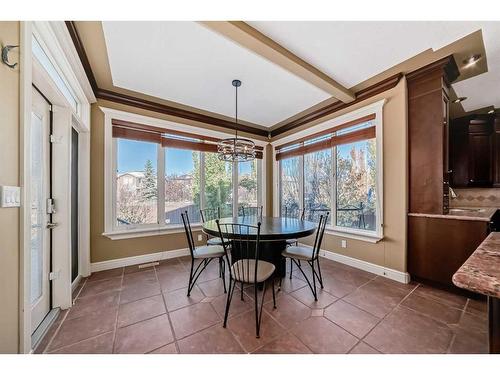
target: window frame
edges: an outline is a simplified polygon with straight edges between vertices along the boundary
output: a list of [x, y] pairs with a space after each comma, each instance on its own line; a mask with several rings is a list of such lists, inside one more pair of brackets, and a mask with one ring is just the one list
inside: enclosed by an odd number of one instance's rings
[[[331, 161], [332, 165], [330, 206], [332, 214], [332, 218], [331, 223], [326, 225], [326, 232], [333, 235], [376, 243], [384, 238], [383, 227], [384, 227], [383, 218], [383, 116], [383, 107], [385, 103], [384, 99], [333, 119], [281, 139], [272, 143], [273, 147], [273, 152], [274, 170], [278, 177], [275, 179], [274, 208], [274, 215], [278, 216], [282, 213], [281, 186], [281, 160], [276, 162], [276, 147], [287, 143], [296, 139], [309, 136], [324, 130], [330, 129], [334, 132], [336, 127], [370, 114], [375, 113], [375, 119], [371, 120], [375, 126], [376, 132], [375, 140], [376, 144], [376, 208], [376, 229], [373, 231], [362, 229], [341, 227], [336, 225], [334, 214], [336, 211], [336, 191], [337, 187], [336, 174], [336, 145], [329, 148], [332, 153]], [[299, 161], [299, 200], [300, 209], [304, 209], [304, 188], [305, 184], [304, 177], [304, 159], [305, 155], [298, 155]]]
[[[144, 124], [163, 128], [171, 130], [186, 131], [194, 134], [211, 136], [221, 138], [228, 137], [226, 133], [197, 128], [191, 126], [130, 113], [103, 107], [98, 107], [104, 112], [104, 145], [105, 149], [104, 166], [104, 195], [105, 205], [104, 210], [105, 222], [103, 235], [113, 240], [160, 235], [185, 232], [182, 224], [166, 224], [161, 221], [161, 212], [164, 212], [165, 202], [165, 193], [164, 189], [165, 179], [165, 147], [157, 143], [157, 187], [158, 191], [157, 212], [157, 223], [141, 224], [135, 224], [128, 226], [118, 226], [116, 222], [117, 188], [117, 138], [112, 138], [112, 120], [116, 119]], [[262, 176], [265, 175], [266, 156], [264, 152], [262, 159], [257, 160], [257, 197], [259, 205], [265, 205], [263, 197], [265, 193], [265, 188]], [[233, 216], [238, 214], [238, 196], [237, 192], [238, 182], [238, 165], [234, 161], [232, 171], [233, 195], [232, 199], [233, 207]], [[205, 152], [200, 151], [200, 191], [205, 192]], [[203, 192], [200, 196], [200, 206], [204, 207], [206, 196]], [[201, 229], [201, 222], [191, 222], [193, 229]], [[265, 146], [267, 142], [252, 139], [258, 146]]]

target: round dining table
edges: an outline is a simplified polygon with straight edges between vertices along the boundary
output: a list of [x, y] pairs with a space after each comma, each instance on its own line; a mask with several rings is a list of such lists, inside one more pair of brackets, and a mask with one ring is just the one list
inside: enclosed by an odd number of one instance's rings
[[[221, 224], [227, 223], [255, 225], [259, 222], [261, 223], [260, 240], [259, 259], [271, 262], [275, 265], [277, 275], [284, 277], [286, 273], [285, 260], [281, 255], [282, 251], [286, 248], [287, 244], [286, 240], [303, 238], [312, 235], [315, 231], [317, 227], [317, 223], [293, 218], [261, 216], [242, 216], [238, 217], [230, 217], [218, 219]], [[219, 231], [215, 220], [211, 220], [204, 223], [202, 229], [204, 233], [214, 237], [220, 237]], [[226, 226], [221, 226], [222, 234], [224, 238], [231, 239], [233, 234], [229, 232], [224, 232]], [[256, 231], [250, 231], [249, 235], [250, 239], [257, 234]]]

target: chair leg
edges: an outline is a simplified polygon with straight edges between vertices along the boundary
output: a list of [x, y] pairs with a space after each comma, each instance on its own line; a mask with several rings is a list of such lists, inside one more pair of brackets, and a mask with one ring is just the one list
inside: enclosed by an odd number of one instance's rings
[[273, 308], [276, 309], [276, 304], [275, 287], [275, 279], [273, 276], [272, 284], [272, 288], [273, 304]]
[[190, 275], [188, 285], [188, 291], [187, 295], [188, 297], [190, 296], [190, 292], [192, 288], [191, 285], [193, 278], [194, 259], [195, 258], [192, 258], [191, 261]]
[[316, 302], [317, 300], [317, 296], [315, 284], [314, 269], [313, 272], [313, 278], [314, 286], [312, 285], [309, 279], [302, 269], [302, 268], [292, 257], [291, 260], [295, 262], [299, 270], [302, 274], [310, 289], [313, 294]]
[[256, 328], [256, 338], [260, 338], [260, 330], [262, 315], [263, 306], [265, 297], [266, 289], [266, 281], [264, 281], [262, 296], [260, 306], [260, 310], [258, 306], [257, 289], [257, 283], [254, 283], [254, 290], [255, 306]]
[[227, 294], [226, 304], [225, 311], [223, 326], [225, 329], [227, 325], [227, 322], [228, 316], [231, 300], [232, 302], [232, 298], [234, 291], [234, 289], [236, 285], [236, 281], [232, 282], [234, 281], [231, 279], [229, 281], [229, 290]]
[[322, 275], [320, 266], [319, 257], [319, 255], [316, 260], [317, 261], [319, 277], [319, 280], [321, 288], [322, 289], [324, 288], [323, 283]]
[[223, 257], [222, 257], [218, 259], [220, 259], [220, 268], [221, 276], [223, 281], [224, 293], [227, 293], [225, 281], [225, 262], [223, 258]]
[[292, 275], [293, 263], [292, 259], [290, 258], [290, 280], [292, 279]]
[[313, 285], [314, 290], [313, 292], [315, 300], [316, 302], [317, 300], [317, 296], [316, 283], [316, 279], [314, 267], [314, 260], [311, 264], [312, 271]]

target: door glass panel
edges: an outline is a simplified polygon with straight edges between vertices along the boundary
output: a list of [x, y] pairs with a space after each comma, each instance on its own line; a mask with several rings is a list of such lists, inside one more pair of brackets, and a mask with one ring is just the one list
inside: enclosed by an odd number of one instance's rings
[[199, 189], [200, 173], [200, 152], [185, 149], [165, 148], [165, 222], [167, 225], [172, 224], [182, 224], [181, 213], [187, 210], [189, 219], [191, 223], [201, 222], [199, 209], [200, 199]]
[[72, 131], [71, 158], [71, 269], [71, 278], [73, 282], [78, 275], [78, 257], [79, 253], [78, 248], [79, 243], [78, 238], [79, 238], [78, 229], [78, 216], [79, 218], [78, 209], [78, 177], [79, 169], [78, 156], [79, 134], [73, 127]]
[[32, 113], [31, 126], [31, 182], [30, 180], [31, 195], [30, 199], [31, 205], [31, 214], [30, 218], [31, 224], [31, 301], [32, 304], [42, 296], [43, 288], [43, 264], [44, 256], [43, 252], [44, 236], [44, 230], [43, 226], [45, 209], [44, 204], [44, 185], [43, 144], [44, 140], [42, 119]]

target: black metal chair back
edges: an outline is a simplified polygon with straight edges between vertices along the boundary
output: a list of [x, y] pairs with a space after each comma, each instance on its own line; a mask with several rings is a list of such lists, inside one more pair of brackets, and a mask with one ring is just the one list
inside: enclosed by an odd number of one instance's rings
[[239, 209], [239, 215], [242, 216], [251, 216], [262, 217], [263, 211], [263, 206], [240, 206]]
[[187, 211], [183, 212], [185, 213], [181, 213], [181, 215], [186, 235], [191, 256], [194, 257], [195, 245], [188, 215]]
[[305, 220], [315, 222], [319, 222], [320, 217], [329, 215], [331, 209], [327, 208], [319, 208], [317, 209], [304, 209], [303, 213], [302, 214], [302, 220]]
[[312, 258], [311, 260], [314, 260], [318, 258], [325, 229], [327, 221], [328, 221], [329, 212], [326, 212], [326, 215], [320, 215], [318, 226], [313, 247]]
[[218, 219], [220, 219], [221, 215], [220, 214], [220, 207], [216, 207], [218, 208], [210, 208], [200, 209], [200, 214], [202, 222], [203, 223], [213, 220]]
[[[226, 255], [226, 259], [229, 265], [237, 263], [236, 268], [229, 267], [230, 277], [234, 280], [250, 280], [250, 272], [255, 272], [253, 280], [257, 279], [258, 266], [260, 246], [260, 232], [261, 224], [259, 221], [256, 226], [252, 225], [229, 223], [220, 223], [218, 219], [216, 221], [218, 228], [220, 237], [224, 239], [223, 244], [224, 250]], [[230, 253], [228, 248], [230, 242], [231, 244], [231, 251]], [[255, 270], [253, 266], [252, 261], [255, 261]], [[231, 259], [228, 258], [231, 252]]]
[[292, 218], [299, 219], [303, 220], [304, 214], [304, 210], [300, 210], [299, 208], [294, 208], [286, 206], [284, 208], [284, 217], [287, 218]]

